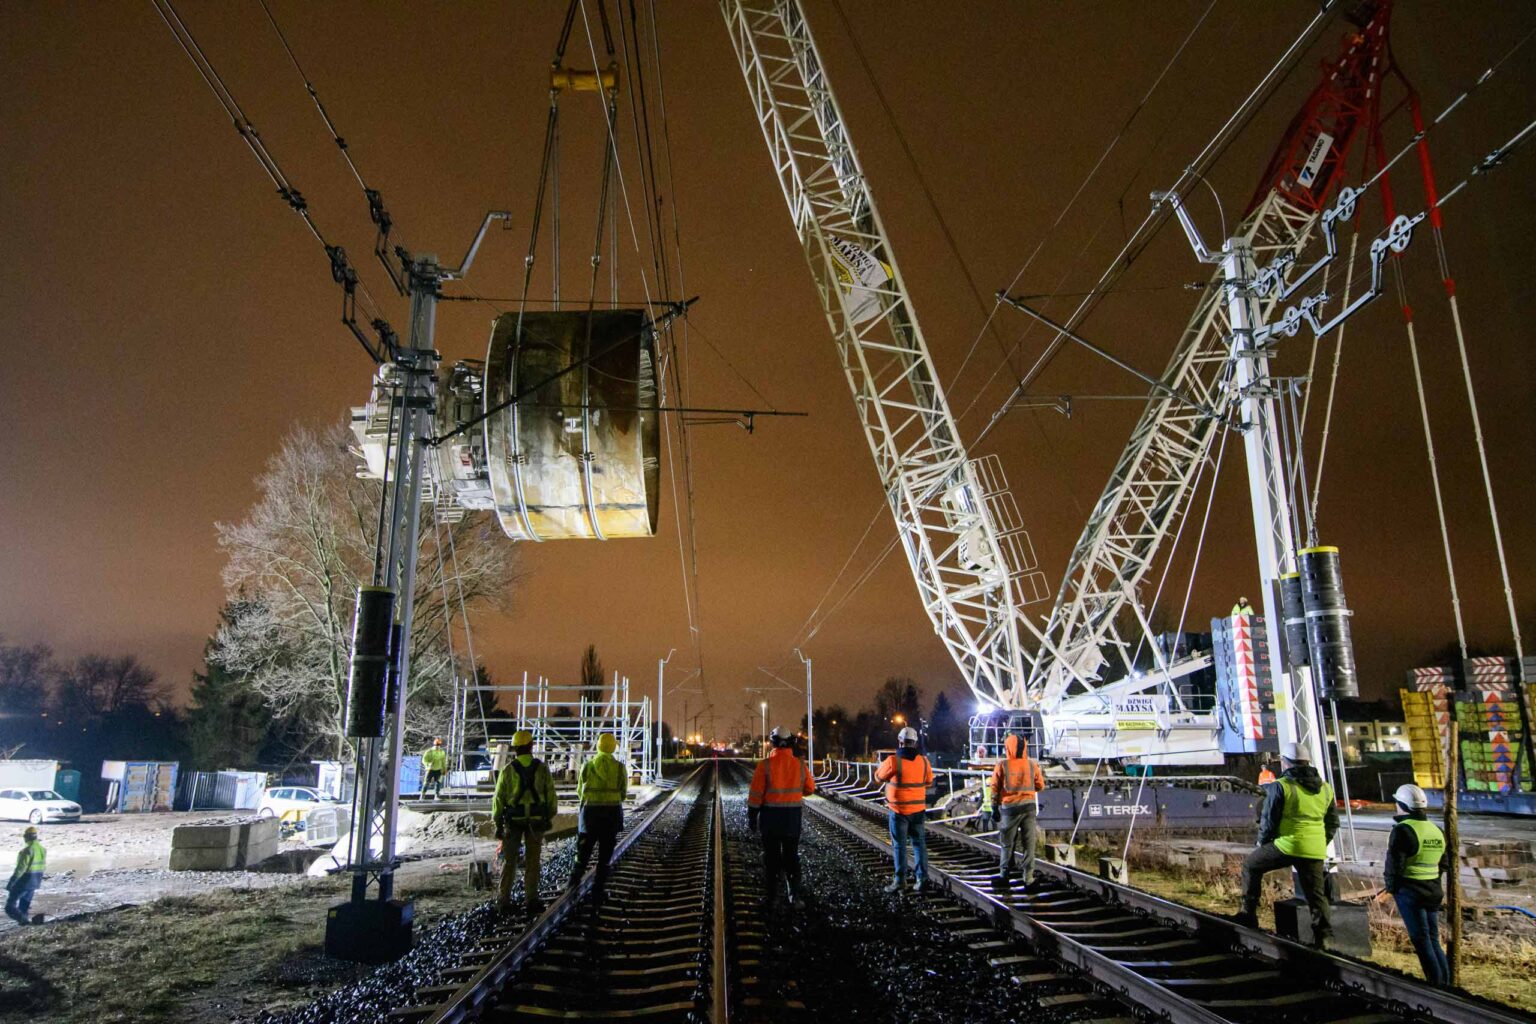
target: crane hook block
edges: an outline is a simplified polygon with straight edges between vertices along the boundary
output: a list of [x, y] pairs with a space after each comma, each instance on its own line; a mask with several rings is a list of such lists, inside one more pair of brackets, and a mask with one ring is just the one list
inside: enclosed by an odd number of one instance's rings
[[575, 69], [556, 64], [551, 67], [550, 86], [552, 90], [566, 89], [575, 92], [595, 92], [602, 91], [617, 92], [619, 88], [616, 63], [612, 63], [600, 71]]

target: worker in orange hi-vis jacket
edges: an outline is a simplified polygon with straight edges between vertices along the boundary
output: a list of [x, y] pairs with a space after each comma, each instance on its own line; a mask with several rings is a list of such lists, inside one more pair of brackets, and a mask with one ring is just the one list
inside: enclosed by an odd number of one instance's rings
[[801, 871], [798, 849], [802, 828], [802, 799], [815, 791], [815, 784], [808, 766], [795, 755], [793, 748], [794, 736], [789, 730], [776, 727], [770, 735], [773, 752], [756, 765], [748, 799], [749, 826], [762, 834], [764, 847], [765, 903], [773, 903], [782, 893], [781, 878], [787, 878], [789, 889], [788, 898], [792, 905], [801, 897]]
[[928, 760], [919, 750], [919, 737], [915, 728], [905, 727], [899, 732], [899, 751], [885, 759], [876, 771], [875, 780], [886, 783], [885, 795], [888, 808], [888, 825], [892, 841], [894, 878], [885, 888], [886, 892], [897, 892], [902, 886], [906, 865], [906, 849], [909, 839], [914, 850], [913, 891], [921, 891], [925, 883], [927, 872], [925, 817], [928, 790], [934, 785], [934, 773]]

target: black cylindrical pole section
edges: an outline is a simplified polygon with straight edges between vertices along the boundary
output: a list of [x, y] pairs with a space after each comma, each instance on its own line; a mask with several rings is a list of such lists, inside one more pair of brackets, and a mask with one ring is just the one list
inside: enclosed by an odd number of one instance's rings
[[389, 674], [395, 593], [387, 587], [360, 586], [358, 590], [353, 635], [353, 645], [348, 684], [346, 735], [356, 738], [377, 738], [383, 735], [387, 678]]

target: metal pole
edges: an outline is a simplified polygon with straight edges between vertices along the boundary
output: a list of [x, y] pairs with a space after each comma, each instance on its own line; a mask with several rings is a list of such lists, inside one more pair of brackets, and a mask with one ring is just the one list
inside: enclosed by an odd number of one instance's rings
[[666, 755], [664, 706], [664, 673], [665, 667], [677, 649], [671, 648], [667, 656], [658, 660], [657, 709], [657, 728], [656, 733], [659, 752], [657, 766], [657, 776], [660, 777], [664, 768], [664, 762]]
[[425, 450], [421, 441], [433, 398], [432, 370], [437, 358], [434, 350], [435, 316], [440, 273], [434, 257], [424, 255], [411, 268], [411, 316], [410, 339], [413, 363], [404, 391], [402, 434], [409, 423], [409, 433], [401, 438], [410, 447], [410, 476], [397, 482], [396, 487], [409, 487], [403, 525], [404, 540], [398, 561], [401, 642], [397, 653], [394, 719], [389, 739], [385, 774], [384, 823], [380, 858], [379, 899], [391, 900], [399, 805], [399, 771], [402, 757], [406, 699], [408, 689], [421, 504], [421, 484]]
[[813, 691], [812, 659], [805, 656], [797, 647], [795, 651], [805, 665], [806, 679], [806, 724], [807, 746], [807, 761], [814, 775], [815, 769], [814, 744]]
[[760, 750], [765, 757], [767, 749], [767, 732], [766, 719], [768, 703], [765, 701], [760, 702], [761, 722], [761, 745]]

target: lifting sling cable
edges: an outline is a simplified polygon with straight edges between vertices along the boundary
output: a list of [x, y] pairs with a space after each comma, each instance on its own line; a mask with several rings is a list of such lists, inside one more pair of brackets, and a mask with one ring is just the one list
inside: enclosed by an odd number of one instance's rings
[[[1324, 410], [1324, 416], [1315, 472], [1308, 509], [1308, 517], [1315, 531], [1324, 467], [1329, 440], [1344, 341], [1346, 321], [1337, 327], [1330, 380]], [[1355, 261], [1359, 236], [1358, 223], [1351, 235], [1342, 308], [1348, 308], [1351, 300]]]
[[[1427, 147], [1423, 147], [1420, 154], [1430, 193], [1432, 228], [1438, 262], [1452, 320], [1462, 374], [1474, 431], [1474, 437], [1499, 565], [1501, 579], [1520, 678], [1527, 683], [1524, 665], [1524, 651], [1500, 522], [1497, 510], [1480, 416], [1454, 280], [1450, 272], [1438, 204], [1434, 196]], [[1414, 107], [1415, 121], [1419, 120], [1416, 103]]]
[[1467, 658], [1467, 640], [1449, 536], [1444, 502], [1416, 337], [1415, 327], [1411, 309], [1408, 305], [1399, 260], [1392, 260], [1400, 305], [1403, 313], [1425, 440], [1427, 456], [1448, 578], [1453, 613], [1461, 657]]
[[[699, 638], [697, 533], [694, 513], [691, 447], [687, 426], [680, 419], [675, 428], [678, 435], [677, 447], [681, 453], [683, 487], [688, 503], [688, 561], [691, 568], [693, 601], [690, 628], [697, 663], [702, 664], [698, 643]], [[617, 180], [618, 195], [611, 200], [615, 205], [612, 221], [614, 258], [617, 258], [617, 229], [616, 202], [622, 198], [632, 242], [637, 253], [642, 252], [623, 169], [618, 163], [617, 120], [616, 109], [617, 87], [611, 93], [605, 124], [607, 136], [607, 156]], [[586, 8], [586, 0], [572, 0], [572, 12], [579, 7], [593, 64], [597, 64], [596, 46]], [[611, 62], [615, 52], [604, 0], [596, 0], [606, 50]], [[640, 268], [641, 283], [649, 305], [652, 297], [650, 281], [643, 264]], [[675, 361], [669, 361], [674, 379], [674, 392], [681, 397], [682, 391], [681, 382]], [[669, 471], [673, 476], [675, 494], [677, 469], [668, 438]], [[609, 166], [604, 167], [604, 191], [609, 188], [608, 174]], [[642, 186], [644, 182], [644, 170], [642, 166]]]

